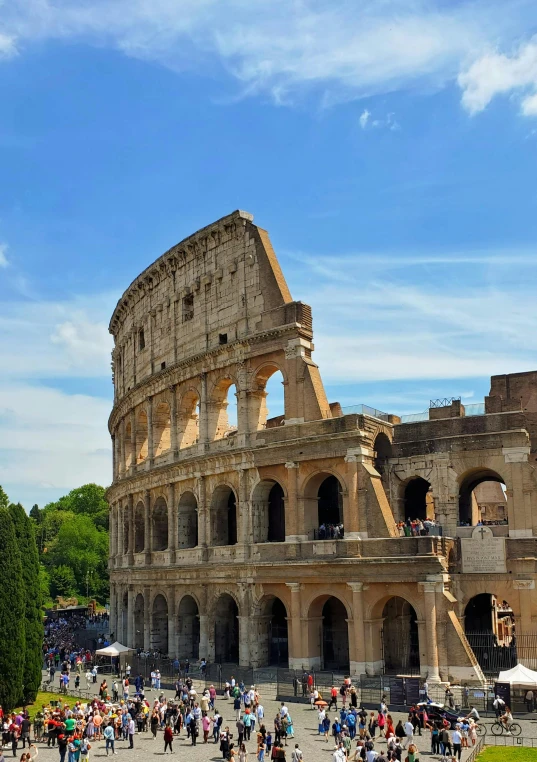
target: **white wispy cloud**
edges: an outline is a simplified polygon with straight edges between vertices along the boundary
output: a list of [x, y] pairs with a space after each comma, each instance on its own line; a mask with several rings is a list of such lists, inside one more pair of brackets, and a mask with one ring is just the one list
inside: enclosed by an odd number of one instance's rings
[[365, 129], [369, 120], [369, 118], [371, 115], [370, 111], [366, 109], [364, 109], [359, 118], [359, 122], [361, 129]]
[[243, 93], [267, 92], [277, 103], [288, 103], [298, 93], [317, 85], [324, 91], [323, 104], [411, 87], [437, 89], [455, 79], [462, 69], [465, 106], [476, 110], [485, 99], [480, 63], [493, 45], [511, 46], [513, 40], [523, 38], [537, 14], [532, 0], [515, 0], [507, 4], [498, 0], [464, 0], [452, 4], [431, 0], [364, 0], [358, 4], [339, 0], [143, 0], [11, 0], [5, 0], [1, 10], [3, 35], [0, 39], [0, 51], [9, 56], [38, 40], [69, 38], [115, 47], [128, 55], [155, 61], [178, 71], [195, 66], [197, 70], [213, 70], [216, 57], [240, 85]]
[[522, 113], [527, 116], [537, 116], [537, 37], [532, 40], [521, 46], [511, 55], [495, 51], [489, 52], [475, 60], [468, 69], [459, 75], [458, 82], [463, 92], [462, 103], [471, 115], [484, 110], [494, 97], [514, 92], [519, 94]]
[[7, 256], [7, 252], [8, 248], [7, 244], [3, 243], [0, 243], [0, 268], [6, 268], [9, 264]]

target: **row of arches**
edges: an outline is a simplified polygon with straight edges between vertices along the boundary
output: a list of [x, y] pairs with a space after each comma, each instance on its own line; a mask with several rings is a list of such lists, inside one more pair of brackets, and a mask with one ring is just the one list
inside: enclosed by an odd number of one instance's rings
[[[134, 520], [133, 537], [133, 553], [140, 553], [148, 550], [157, 551], [165, 550], [170, 546], [168, 504], [162, 495], [153, 502], [148, 526], [146, 519], [146, 504], [140, 500], [135, 504], [133, 518], [125, 510], [122, 520], [122, 539], [118, 549], [121, 554], [129, 552], [130, 520]], [[252, 538], [254, 543], [275, 542], [284, 542], [286, 536], [285, 493], [280, 483], [273, 479], [264, 479], [255, 486], [252, 495]], [[340, 525], [343, 520], [342, 484], [333, 474], [321, 473], [311, 480], [307, 492], [308, 521], [312, 532], [317, 531], [317, 527]], [[227, 484], [219, 484], [212, 494], [209, 506], [210, 515], [208, 544], [212, 546], [224, 546], [235, 545], [239, 540], [239, 513], [238, 498], [234, 488]], [[199, 540], [198, 500], [192, 491], [185, 491], [180, 497], [177, 507], [177, 535], [175, 547], [179, 549], [195, 548]], [[149, 527], [150, 537], [146, 536]]]
[[[504, 480], [498, 473], [486, 468], [473, 470], [462, 479], [459, 486], [458, 511], [458, 522], [460, 526], [474, 526], [480, 523], [491, 523], [496, 524], [507, 523], [507, 507], [506, 488]], [[435, 518], [435, 499], [431, 483], [422, 477], [414, 477], [404, 482], [403, 491], [404, 521], [418, 519], [422, 520]]]
[[[201, 388], [186, 388], [177, 404], [175, 420], [173, 420], [172, 405], [169, 399], [155, 399], [138, 409], [130, 419], [126, 420], [124, 434], [116, 433], [121, 472], [128, 472], [137, 464], [146, 460], [148, 456], [157, 457], [172, 449], [172, 428], [176, 431], [177, 448], [181, 450], [190, 447], [198, 442], [202, 433], [206, 441], [214, 441], [235, 435], [240, 425], [237, 385], [233, 377], [226, 377], [217, 382], [208, 396], [207, 403], [203, 403]], [[278, 366], [268, 363], [258, 370], [247, 396], [246, 411], [249, 431], [254, 431], [280, 424], [285, 414], [285, 386], [284, 377]], [[201, 432], [201, 418], [205, 420], [205, 432]], [[119, 438], [123, 437], [122, 445]]]

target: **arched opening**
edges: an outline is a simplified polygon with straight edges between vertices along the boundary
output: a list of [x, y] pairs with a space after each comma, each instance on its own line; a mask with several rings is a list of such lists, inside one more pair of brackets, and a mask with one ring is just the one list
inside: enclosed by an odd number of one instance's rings
[[178, 423], [179, 437], [179, 448], [182, 449], [198, 443], [199, 439], [199, 411], [200, 399], [198, 393], [193, 390], [189, 390], [182, 397], [178, 413], [179, 419]]
[[148, 424], [147, 415], [145, 410], [141, 410], [138, 416], [136, 430], [136, 462], [138, 463], [146, 459], [148, 454]]
[[151, 640], [151, 646], [152, 650], [156, 651], [165, 656], [168, 656], [168, 605], [166, 599], [162, 594], [158, 594], [153, 601]]
[[514, 612], [507, 601], [498, 599], [495, 595], [487, 593], [481, 593], [470, 599], [465, 608], [464, 624], [467, 638], [482, 669], [487, 674], [495, 674], [501, 670], [508, 669], [517, 664], [517, 644]]
[[236, 387], [231, 378], [227, 378], [221, 380], [216, 386], [213, 392], [211, 402], [208, 409], [208, 431], [209, 441], [222, 439], [236, 435], [238, 418], [237, 411], [237, 392]]
[[256, 486], [253, 495], [253, 530], [254, 542], [258, 543], [265, 542], [285, 542], [285, 508], [284, 493], [280, 484], [273, 480], [264, 480]]
[[128, 594], [129, 593], [125, 592], [122, 597], [121, 623], [122, 636], [125, 641], [127, 640], [128, 632]]
[[129, 507], [125, 506], [122, 512], [123, 519], [122, 523], [123, 535], [123, 553], [127, 554], [129, 550], [129, 515], [128, 508]]
[[269, 364], [259, 370], [252, 385], [252, 389], [249, 395], [249, 424], [252, 430], [259, 430], [282, 425], [285, 419], [285, 402], [284, 393], [285, 389], [283, 375], [276, 365]]
[[134, 611], [134, 640], [133, 647], [137, 649], [144, 649], [144, 639], [145, 613], [144, 598], [142, 594], [138, 594], [135, 600]]
[[380, 432], [377, 436], [374, 443], [375, 461], [375, 468], [378, 473], [382, 475], [384, 474], [386, 464], [390, 457], [392, 457], [392, 445], [386, 433]]
[[349, 671], [349, 656], [348, 615], [346, 607], [339, 599], [332, 596], [326, 596], [313, 602], [310, 612], [310, 641], [319, 643], [320, 651], [320, 665], [322, 670], [340, 670], [345, 672]]
[[196, 497], [190, 490], [181, 495], [178, 508], [178, 548], [195, 548], [198, 544], [198, 524], [197, 501]]
[[406, 675], [419, 674], [420, 668], [419, 641], [416, 611], [410, 603], [398, 595], [389, 599], [384, 606], [382, 614], [383, 623], [381, 633], [384, 668], [385, 674], [397, 674]]
[[192, 596], [187, 595], [182, 598], [179, 606], [178, 615], [178, 656], [182, 659], [199, 659], [200, 625], [198, 605]]
[[225, 594], [219, 597], [215, 607], [215, 659], [216, 663], [238, 663], [239, 657], [239, 633], [238, 608], [234, 599], [229, 594]]
[[333, 475], [329, 475], [320, 483], [317, 493], [317, 535], [318, 539], [330, 539], [334, 538], [339, 539], [343, 537], [343, 495], [341, 485], [338, 479]]
[[282, 601], [278, 598], [274, 598], [269, 614], [270, 618], [269, 623], [269, 664], [274, 665], [288, 667], [288, 634], [287, 611]]
[[128, 472], [131, 467], [133, 463], [132, 438], [132, 429], [130, 421], [126, 424], [125, 431], [124, 449], [125, 453], [125, 471]]
[[144, 551], [145, 547], [145, 508], [143, 502], [139, 501], [135, 510], [135, 545], [134, 552], [137, 553]]
[[170, 406], [166, 403], [162, 402], [156, 406], [153, 417], [154, 447], [154, 452], [155, 458], [171, 448], [171, 421]]
[[435, 514], [434, 505], [434, 500], [430, 483], [421, 477], [415, 477], [406, 484], [404, 492], [404, 521], [417, 519], [424, 520], [428, 518], [433, 519]]
[[459, 489], [459, 526], [474, 526], [480, 524], [495, 525], [508, 523], [507, 503], [505, 483], [500, 475], [489, 469], [480, 469], [472, 472], [462, 479]]
[[168, 546], [168, 510], [166, 502], [163, 497], [159, 497], [155, 502], [153, 509], [153, 530], [152, 534], [153, 538], [153, 545], [152, 550], [157, 551], [165, 550]]
[[213, 546], [235, 545], [237, 542], [237, 514], [236, 497], [234, 492], [228, 485], [218, 485], [213, 494], [211, 504], [211, 542]]

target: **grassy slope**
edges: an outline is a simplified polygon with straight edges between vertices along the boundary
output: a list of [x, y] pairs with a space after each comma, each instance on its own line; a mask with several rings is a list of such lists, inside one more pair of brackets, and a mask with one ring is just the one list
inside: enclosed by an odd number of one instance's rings
[[524, 747], [506, 747], [499, 746], [495, 747], [487, 747], [478, 757], [479, 762], [537, 762], [537, 749]]

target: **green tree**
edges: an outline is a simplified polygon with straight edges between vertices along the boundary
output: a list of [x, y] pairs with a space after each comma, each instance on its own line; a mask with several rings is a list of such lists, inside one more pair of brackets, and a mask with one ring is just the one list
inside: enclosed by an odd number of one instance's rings
[[2, 567], [2, 583], [0, 587], [0, 702], [5, 712], [13, 709], [21, 699], [23, 692], [23, 680], [25, 649], [24, 625], [25, 613], [25, 588], [22, 573], [21, 560], [10, 511], [6, 507], [0, 506], [0, 556]]
[[76, 591], [76, 583], [75, 576], [72, 569], [64, 564], [53, 568], [50, 573], [49, 577], [50, 581], [50, 593], [52, 598], [56, 598], [58, 596], [72, 596]]
[[0, 487], [0, 508], [7, 508], [9, 504], [9, 500], [7, 495], [1, 486]]
[[22, 696], [24, 703], [30, 703], [34, 701], [41, 683], [41, 666], [42, 662], [41, 653], [43, 638], [43, 623], [41, 609], [41, 594], [39, 582], [39, 560], [33, 525], [21, 504], [10, 504], [9, 510], [14, 526], [21, 561], [24, 590], [25, 613], [24, 618], [24, 629], [25, 643], [23, 684], [24, 692]]
[[72, 569], [76, 582], [76, 589], [83, 597], [87, 592], [101, 598], [106, 594], [108, 583], [108, 533], [96, 527], [89, 515], [75, 515], [71, 521], [62, 524], [55, 539], [51, 545], [48, 552], [49, 560], [56, 566], [64, 565]]

